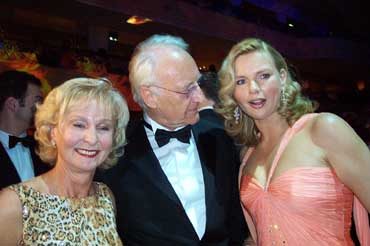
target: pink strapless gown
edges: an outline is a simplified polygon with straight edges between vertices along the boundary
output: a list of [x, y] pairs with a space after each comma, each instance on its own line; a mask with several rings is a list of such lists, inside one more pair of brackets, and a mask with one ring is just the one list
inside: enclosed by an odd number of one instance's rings
[[[280, 157], [292, 136], [302, 128], [304, 124], [317, 114], [309, 114], [297, 121], [284, 135], [274, 160], [267, 180], [266, 187], [262, 187], [257, 180], [248, 175], [240, 177], [240, 194], [245, 216], [250, 230], [258, 245], [290, 245], [294, 246], [305, 245], [353, 245], [350, 235], [352, 208], [354, 197], [353, 193], [339, 179], [333, 169], [324, 167], [300, 167], [291, 169], [270, 181]], [[362, 206], [359, 201], [355, 198], [355, 217], [358, 235], [362, 245], [370, 245], [367, 211]], [[250, 149], [244, 158], [241, 170], [254, 149]]]

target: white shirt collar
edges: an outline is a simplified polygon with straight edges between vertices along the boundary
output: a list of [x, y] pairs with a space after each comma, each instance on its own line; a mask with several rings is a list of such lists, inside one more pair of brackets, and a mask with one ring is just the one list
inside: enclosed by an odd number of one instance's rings
[[186, 126], [182, 126], [177, 128], [173, 130], [171, 130], [164, 126], [158, 123], [154, 120], [146, 113], [144, 113], [144, 117], [143, 117], [146, 122], [151, 125], [153, 133], [155, 133], [157, 129], [161, 129], [169, 131], [175, 131], [183, 128]]
[[[0, 130], [0, 140], [2, 143], [4, 147], [5, 145], [8, 149], [9, 143], [9, 136], [13, 134], [10, 134], [2, 130]], [[27, 135], [26, 132], [21, 133], [19, 136], [16, 137], [25, 137]]]
[[199, 113], [201, 110], [210, 109], [214, 109], [214, 107], [212, 106], [204, 106], [206, 107], [199, 108], [198, 111]]

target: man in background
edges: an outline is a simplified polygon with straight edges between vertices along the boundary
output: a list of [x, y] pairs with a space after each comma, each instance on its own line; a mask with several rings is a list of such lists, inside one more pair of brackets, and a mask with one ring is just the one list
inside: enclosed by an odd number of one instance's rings
[[33, 124], [34, 115], [36, 111], [36, 104], [42, 102], [41, 87], [41, 83], [39, 79], [25, 72], [13, 71], [6, 71], [0, 74], [0, 165], [0, 189], [9, 185], [25, 181], [49, 169], [38, 157], [35, 153], [35, 142], [32, 136], [27, 136], [27, 131]]
[[218, 77], [216, 72], [209, 71], [211, 72], [205, 72], [201, 77], [198, 83], [202, 91], [202, 99], [199, 105], [199, 114], [202, 119], [206, 119], [212, 121], [222, 127], [223, 127], [223, 122], [222, 118], [219, 114], [214, 111], [214, 107], [219, 103], [218, 93], [219, 89], [219, 82]]

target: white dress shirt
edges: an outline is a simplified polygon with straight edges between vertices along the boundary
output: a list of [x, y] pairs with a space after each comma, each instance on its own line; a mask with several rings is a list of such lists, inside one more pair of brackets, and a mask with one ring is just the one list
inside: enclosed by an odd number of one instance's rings
[[[34, 177], [35, 176], [34, 171], [31, 154], [29, 148], [23, 146], [22, 143], [17, 143], [16, 146], [10, 149], [9, 146], [9, 134], [1, 130], [0, 131], [0, 140], [4, 148], [11, 160], [16, 169], [18, 174], [20, 177], [22, 182], [30, 179]], [[17, 136], [18, 137], [26, 137], [26, 133], [22, 133], [21, 135]]]
[[205, 106], [200, 108], [199, 107], [198, 112], [199, 112], [206, 109], [210, 109], [214, 110], [214, 107], [212, 106]]
[[203, 173], [198, 152], [193, 134], [191, 134], [190, 143], [183, 143], [174, 138], [170, 139], [169, 143], [161, 147], [159, 147], [155, 139], [155, 133], [157, 129], [169, 130], [151, 119], [148, 115], [144, 114], [145, 121], [151, 125], [152, 130], [145, 128], [146, 133], [151, 146], [164, 172], [176, 193], [200, 240], [205, 233], [206, 221], [205, 195]]

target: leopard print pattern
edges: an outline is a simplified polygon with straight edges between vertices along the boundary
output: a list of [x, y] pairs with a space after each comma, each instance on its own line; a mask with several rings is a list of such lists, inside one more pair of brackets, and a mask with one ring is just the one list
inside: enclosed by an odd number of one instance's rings
[[22, 204], [23, 228], [23, 237], [18, 245], [34, 245], [41, 246], [45, 245], [66, 246], [103, 246], [122, 245], [116, 229], [116, 223], [113, 203], [109, 194], [109, 189], [105, 184], [94, 182], [97, 191], [95, 195], [86, 198], [76, 199], [66, 198], [48, 194], [41, 193], [30, 187], [20, 184], [10, 186], [10, 188], [16, 192]]

